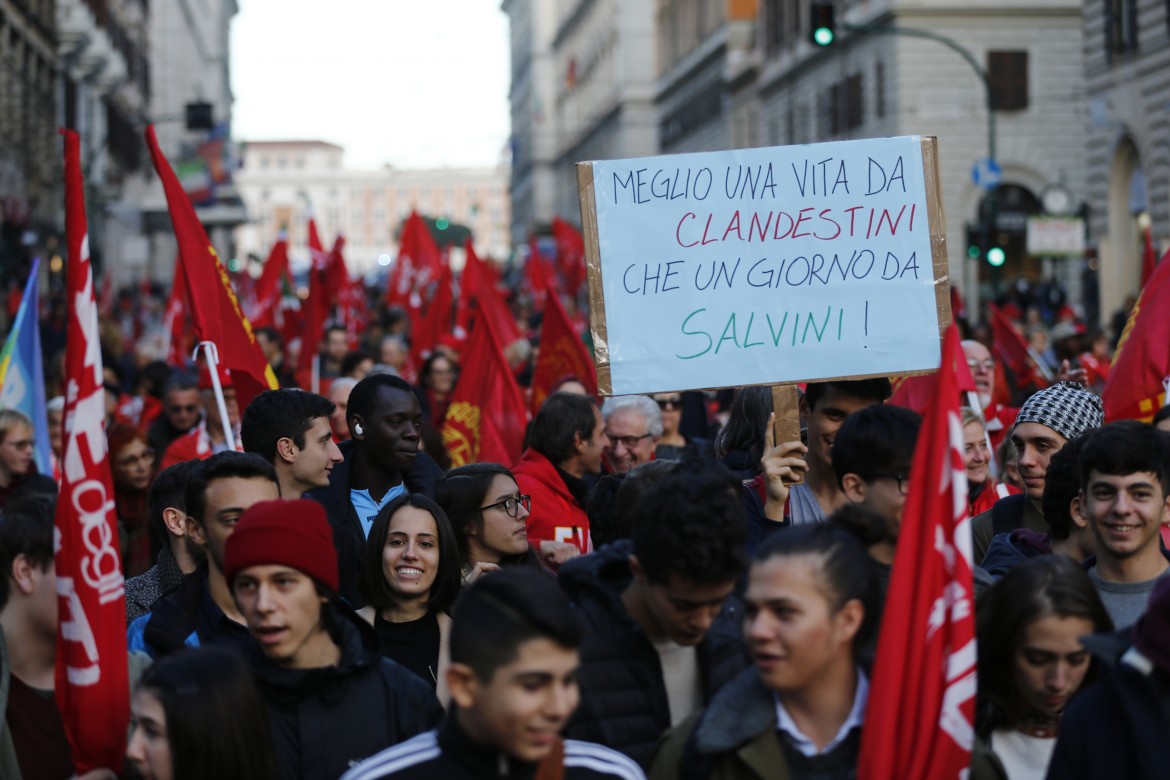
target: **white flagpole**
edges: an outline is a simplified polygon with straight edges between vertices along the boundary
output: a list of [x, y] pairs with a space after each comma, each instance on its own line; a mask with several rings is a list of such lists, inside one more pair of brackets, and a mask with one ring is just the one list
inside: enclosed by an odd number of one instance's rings
[[218, 352], [215, 343], [210, 341], [203, 341], [198, 344], [193, 353], [193, 360], [197, 359], [199, 351], [203, 349], [209, 372], [226, 442], [232, 450], [239, 451], [236, 445], [236, 439], [231, 426], [218, 373]]

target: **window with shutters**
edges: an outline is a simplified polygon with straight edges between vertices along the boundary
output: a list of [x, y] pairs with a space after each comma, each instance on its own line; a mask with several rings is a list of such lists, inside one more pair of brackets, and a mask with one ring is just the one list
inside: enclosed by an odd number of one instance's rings
[[1108, 59], [1112, 60], [1116, 55], [1125, 54], [1136, 51], [1138, 47], [1138, 17], [1137, 0], [1104, 0], [1105, 8], [1105, 29], [1106, 51]]
[[1018, 111], [1027, 109], [1029, 102], [1028, 53], [1024, 51], [988, 51], [987, 67], [990, 84], [992, 105], [996, 111]]

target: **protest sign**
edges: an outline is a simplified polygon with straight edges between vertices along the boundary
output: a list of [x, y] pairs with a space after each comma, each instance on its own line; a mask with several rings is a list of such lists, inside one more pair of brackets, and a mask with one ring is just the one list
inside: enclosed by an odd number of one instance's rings
[[914, 136], [795, 146], [578, 163], [578, 179], [586, 247], [592, 331], [601, 393], [620, 394], [920, 373], [938, 369], [942, 331], [950, 322], [945, 235], [935, 138]]

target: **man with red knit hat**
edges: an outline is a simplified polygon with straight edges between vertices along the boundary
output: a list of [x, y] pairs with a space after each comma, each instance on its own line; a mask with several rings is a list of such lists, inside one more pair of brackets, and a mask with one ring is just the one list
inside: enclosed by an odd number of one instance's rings
[[238, 607], [257, 645], [249, 649], [254, 672], [267, 705], [274, 751], [283, 777], [337, 777], [355, 763], [435, 726], [443, 714], [432, 689], [415, 675], [382, 655], [373, 629], [338, 599], [338, 560], [333, 544], [333, 532], [321, 503], [305, 499], [265, 501], [252, 505], [241, 517], [226, 546], [225, 574]]
[[199, 387], [202, 404], [205, 413], [199, 424], [172, 442], [165, 451], [160, 468], [164, 469], [174, 464], [194, 459], [204, 459], [219, 452], [240, 450], [238, 439], [240, 424], [240, 417], [235, 390], [230, 371], [222, 366], [217, 367], [229, 424], [233, 434], [233, 442], [227, 440], [209, 369], [205, 364], [200, 368]]

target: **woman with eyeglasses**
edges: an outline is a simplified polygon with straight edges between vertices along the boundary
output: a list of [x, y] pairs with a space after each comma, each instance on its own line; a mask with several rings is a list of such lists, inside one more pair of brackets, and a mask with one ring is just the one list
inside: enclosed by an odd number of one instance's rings
[[140, 429], [124, 423], [114, 423], [107, 431], [109, 458], [113, 482], [115, 505], [122, 537], [124, 572], [127, 579], [149, 570], [154, 561], [147, 508], [147, 495], [154, 476], [155, 457]]
[[54, 479], [38, 473], [34, 458], [35, 445], [33, 423], [24, 413], [13, 409], [0, 410], [0, 509], [18, 495], [28, 492], [56, 495], [57, 487]]
[[359, 573], [359, 585], [367, 605], [357, 613], [373, 626], [380, 640], [382, 654], [413, 672], [437, 690], [441, 703], [446, 701], [445, 682], [446, 654], [443, 650], [450, 627], [449, 611], [460, 589], [459, 555], [454, 532], [445, 512], [432, 500], [420, 494], [404, 494], [391, 501], [376, 516], [365, 547]]
[[498, 570], [502, 566], [524, 565], [543, 569], [537, 555], [529, 546], [526, 525], [532, 498], [522, 494], [511, 471], [500, 464], [484, 462], [451, 469], [440, 481], [436, 490], [436, 500], [451, 520], [462, 563], [462, 579], [466, 585], [485, 573]]
[[1009, 485], [998, 483], [991, 472], [991, 452], [988, 445], [985, 426], [981, 418], [971, 409], [964, 407], [961, 412], [961, 420], [964, 439], [964, 464], [968, 481], [968, 496], [971, 516], [974, 517], [991, 508], [999, 499], [1022, 491]]

